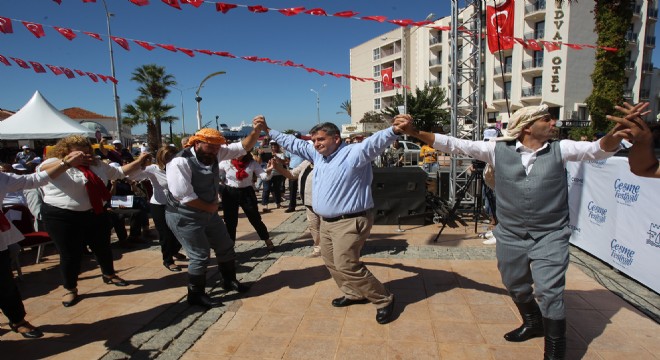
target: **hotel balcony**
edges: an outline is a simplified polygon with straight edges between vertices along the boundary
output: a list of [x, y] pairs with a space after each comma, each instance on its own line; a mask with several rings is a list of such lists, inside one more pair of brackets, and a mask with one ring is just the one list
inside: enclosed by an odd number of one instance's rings
[[627, 71], [634, 71], [635, 69], [635, 62], [631, 61], [626, 61], [626, 62], [624, 66], [624, 70]]
[[648, 14], [648, 20], [653, 21], [657, 21], [658, 15], [658, 10], [657, 8], [653, 8], [650, 6], [649, 6], [647, 14]]
[[542, 72], [543, 68], [543, 57], [542, 57], [534, 59], [530, 59], [523, 61], [522, 65], [522, 69], [524, 74], [529, 75], [538, 73]]
[[545, 38], [544, 37], [544, 31], [543, 29], [539, 29], [539, 30], [531, 32], [528, 32], [523, 35], [524, 40], [528, 40], [532, 39], [536, 40]]
[[541, 97], [542, 95], [542, 86], [530, 86], [532, 87], [527, 87], [522, 89], [521, 92], [521, 97], [524, 98], [537, 97]]
[[432, 69], [436, 69], [441, 67], [442, 65], [442, 60], [439, 58], [433, 58], [429, 60], [429, 68]]
[[431, 36], [429, 39], [429, 45], [431, 49], [442, 47], [442, 43], [441, 39], [435, 36]]
[[655, 47], [656, 37], [654, 36], [647, 36], [645, 40], [645, 46], [648, 47], [653, 48]]
[[624, 99], [633, 99], [633, 90], [631, 89], [624, 89], [623, 94]]
[[654, 64], [651, 62], [649, 63], [643, 63], [642, 66], [642, 72], [647, 73], [653, 73], [654, 68]]
[[545, 17], [546, 1], [544, 0], [537, 0], [535, 3], [529, 4], [525, 6], [525, 20], [536, 20], [541, 19]]
[[[502, 102], [506, 100], [507, 99], [511, 100], [511, 95], [510, 91], [506, 92], [506, 95], [505, 93], [505, 91], [496, 91], [498, 92], [493, 92], [493, 102]], [[505, 99], [505, 95], [507, 96], [506, 97]]]
[[636, 44], [638, 40], [638, 34], [639, 33], [627, 31], [625, 35], [625, 40], [629, 42], [629, 44]]
[[633, 17], [639, 17], [641, 13], [641, 10], [642, 6], [638, 4], [634, 3], [631, 3], [631, 8], [633, 15]]
[[512, 71], [512, 64], [508, 63], [510, 64], [504, 64], [502, 68], [502, 66], [495, 66], [494, 69], [494, 74], [496, 75], [500, 75], [502, 74], [507, 75], [511, 75]]

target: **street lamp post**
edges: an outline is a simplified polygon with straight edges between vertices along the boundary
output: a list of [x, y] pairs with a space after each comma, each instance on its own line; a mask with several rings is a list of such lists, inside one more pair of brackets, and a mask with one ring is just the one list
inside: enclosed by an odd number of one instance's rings
[[313, 89], [310, 89], [310, 91], [315, 93], [316, 95], [317, 114], [317, 124], [320, 124], [320, 92], [323, 88], [327, 86], [327, 84], [323, 84], [321, 88], [317, 91]]
[[216, 130], [220, 131], [219, 130], [219, 126], [218, 122], [219, 118], [219, 115], [216, 115], [215, 118], [216, 126]]
[[181, 89], [177, 87], [174, 86], [170, 86], [174, 89], [180, 91], [181, 109], [182, 131], [182, 136], [186, 136], [185, 127], [185, 119], [184, 104], [183, 91], [192, 89], [195, 87], [190, 87], [185, 89]]
[[202, 118], [200, 104], [202, 100], [202, 99], [199, 95], [199, 93], [204, 83], [209, 79], [217, 75], [225, 74], [227, 72], [223, 71], [217, 71], [219, 72], [215, 72], [208, 75], [201, 81], [199, 86], [195, 94], [196, 95], [195, 100], [197, 103], [197, 125], [198, 130], [201, 129], [202, 125]]
[[[111, 34], [110, 17], [115, 15], [108, 11], [107, 5], [105, 0], [102, 0], [106, 14], [107, 26], [108, 40], [110, 60], [111, 70], [111, 76], [116, 79], [115, 70], [112, 41], [111, 38]], [[112, 81], [114, 101], [115, 105], [115, 119], [117, 131], [117, 136], [118, 140], [122, 141], [121, 126], [121, 111], [120, 102], [117, 91], [117, 87], [116, 82]]]

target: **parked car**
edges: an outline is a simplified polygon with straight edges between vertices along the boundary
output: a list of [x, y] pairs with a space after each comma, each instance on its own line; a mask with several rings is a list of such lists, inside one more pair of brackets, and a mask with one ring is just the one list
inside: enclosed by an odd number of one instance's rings
[[404, 149], [404, 166], [417, 166], [419, 162], [419, 156], [421, 148], [418, 144], [405, 140], [400, 140], [399, 142]]

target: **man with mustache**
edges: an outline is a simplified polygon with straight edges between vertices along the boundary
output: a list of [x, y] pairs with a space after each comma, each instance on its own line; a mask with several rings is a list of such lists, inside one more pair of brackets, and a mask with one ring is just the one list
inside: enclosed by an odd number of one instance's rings
[[266, 129], [264, 119], [254, 118], [253, 123], [253, 132], [241, 141], [226, 146], [226, 140], [216, 129], [203, 128], [189, 138], [185, 149], [178, 153], [174, 159], [167, 165], [167, 180], [169, 191], [166, 212], [166, 222], [187, 252], [189, 259], [188, 273], [189, 279], [187, 300], [190, 305], [198, 305], [209, 308], [223, 305], [219, 300], [214, 300], [205, 293], [206, 279], [206, 271], [210, 256], [210, 248], [214, 249], [223, 279], [222, 287], [226, 290], [234, 290], [238, 292], [246, 292], [248, 288], [236, 280], [236, 272], [234, 244], [230, 238], [225, 225], [218, 213], [219, 193], [219, 161], [239, 157], [255, 145], [261, 131]]

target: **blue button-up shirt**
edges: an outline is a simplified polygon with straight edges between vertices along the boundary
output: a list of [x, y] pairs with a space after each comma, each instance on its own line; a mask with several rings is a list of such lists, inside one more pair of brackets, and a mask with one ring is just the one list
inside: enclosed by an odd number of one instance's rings
[[289, 169], [294, 169], [304, 161], [305, 160], [301, 157], [288, 151], [287, 150], [286, 157], [289, 158]]
[[373, 177], [371, 161], [383, 152], [397, 137], [392, 127], [380, 131], [369, 137], [360, 143], [348, 145], [342, 142], [335, 152], [326, 157], [317, 152], [312, 145], [291, 135], [283, 134], [274, 130], [270, 130], [270, 137], [283, 147], [307, 160], [314, 162], [314, 172], [312, 198], [312, 207], [317, 214], [323, 217], [334, 217], [368, 210], [374, 207], [371, 190], [371, 185]]

